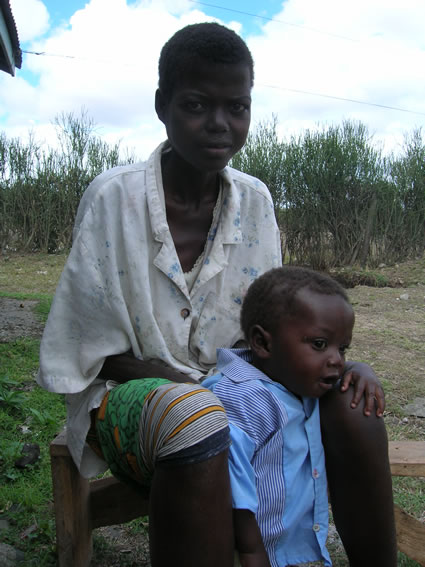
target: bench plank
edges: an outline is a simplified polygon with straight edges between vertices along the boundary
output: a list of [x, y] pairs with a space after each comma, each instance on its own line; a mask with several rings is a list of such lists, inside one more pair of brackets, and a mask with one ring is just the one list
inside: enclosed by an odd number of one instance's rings
[[90, 500], [91, 524], [93, 529], [102, 526], [106, 526], [125, 523], [139, 517], [149, 515], [149, 495], [148, 491], [138, 490], [121, 482], [113, 477], [90, 481]]
[[391, 441], [389, 444], [389, 458], [392, 476], [406, 476], [425, 477], [425, 442], [419, 441]]
[[425, 567], [425, 524], [408, 514], [396, 505], [394, 508], [397, 537], [397, 543], [398, 549], [404, 553], [410, 558], [418, 562], [420, 565]]

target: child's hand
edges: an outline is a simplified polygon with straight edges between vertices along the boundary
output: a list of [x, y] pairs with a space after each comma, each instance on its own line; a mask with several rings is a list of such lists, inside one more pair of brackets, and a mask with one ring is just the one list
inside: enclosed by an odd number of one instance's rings
[[235, 550], [238, 551], [238, 561], [235, 561], [235, 567], [271, 567], [268, 556], [264, 547], [261, 534], [254, 514], [251, 511], [243, 509], [233, 509], [233, 517], [235, 537]]
[[354, 386], [354, 393], [351, 405], [355, 409], [364, 395], [365, 401], [364, 413], [367, 417], [374, 411], [376, 401], [376, 413], [377, 417], [382, 417], [385, 407], [385, 399], [384, 392], [380, 383], [374, 372], [370, 366], [364, 363], [358, 362], [347, 362], [345, 366], [345, 372], [341, 381], [341, 391], [345, 392], [349, 389], [350, 384]]

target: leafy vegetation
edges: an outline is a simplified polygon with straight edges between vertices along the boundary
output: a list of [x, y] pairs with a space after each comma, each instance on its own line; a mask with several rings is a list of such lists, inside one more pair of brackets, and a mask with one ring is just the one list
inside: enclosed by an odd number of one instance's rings
[[275, 116], [271, 121], [262, 123], [249, 135], [246, 145], [232, 160], [232, 165], [264, 181], [270, 188], [281, 233], [285, 260], [291, 263], [306, 264], [318, 269], [356, 265], [375, 267], [382, 263], [392, 263], [422, 256], [425, 248], [425, 145], [420, 128], [406, 137], [402, 155], [384, 158], [379, 150], [374, 147], [366, 126], [361, 123], [346, 121], [340, 126], [332, 126], [314, 131], [307, 130], [299, 136], [281, 142], [277, 135], [277, 120]]
[[[375, 146], [365, 124], [348, 121], [313, 131], [308, 130], [287, 140], [279, 140], [277, 116], [270, 120], [259, 123], [251, 132], [244, 147], [232, 160], [233, 166], [261, 179], [270, 189], [282, 237], [285, 259], [290, 262], [309, 265], [321, 269], [360, 264], [363, 268], [421, 257], [425, 249], [425, 145], [420, 128], [407, 135], [400, 155], [385, 157]], [[119, 144], [110, 146], [97, 135], [92, 121], [83, 110], [80, 115], [63, 114], [55, 118], [59, 150], [45, 149], [31, 135], [26, 145], [19, 139], [9, 139], [0, 131], [0, 245], [4, 251], [33, 251], [50, 252], [66, 251], [70, 246], [75, 215], [82, 194], [93, 178], [107, 168], [134, 161], [134, 155], [121, 160]]]
[[[106, 169], [123, 163], [119, 156], [119, 144], [110, 146], [95, 134], [94, 123], [83, 109], [79, 117], [72, 113], [59, 115], [54, 120], [60, 149], [44, 149], [31, 135], [28, 143], [24, 144], [20, 139], [9, 139], [0, 131], [0, 244], [2, 249], [53, 252], [61, 251], [70, 247], [74, 220], [78, 204], [85, 189], [94, 177]], [[134, 157], [128, 156], [124, 162], [132, 162]]]

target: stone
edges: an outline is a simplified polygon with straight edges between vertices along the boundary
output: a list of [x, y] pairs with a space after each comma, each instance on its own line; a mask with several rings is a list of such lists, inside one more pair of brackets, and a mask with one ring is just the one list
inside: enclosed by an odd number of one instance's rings
[[0, 543], [0, 565], [3, 567], [15, 567], [19, 563], [25, 559], [25, 555], [22, 551], [18, 550], [7, 544]]
[[415, 398], [412, 402], [408, 404], [403, 408], [405, 412], [409, 415], [417, 417], [425, 417], [425, 398]]
[[40, 448], [38, 444], [27, 443], [23, 445], [22, 454], [23, 456], [15, 461], [15, 467], [22, 469], [29, 465], [33, 464], [39, 459], [40, 455]]

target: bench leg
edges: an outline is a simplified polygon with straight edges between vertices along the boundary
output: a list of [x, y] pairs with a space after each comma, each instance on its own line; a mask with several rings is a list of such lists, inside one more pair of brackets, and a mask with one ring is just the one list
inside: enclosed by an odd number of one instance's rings
[[51, 466], [56, 527], [56, 536], [59, 567], [89, 567], [92, 555], [92, 529], [90, 515], [89, 481], [80, 475], [70, 455], [66, 456], [51, 455]]

